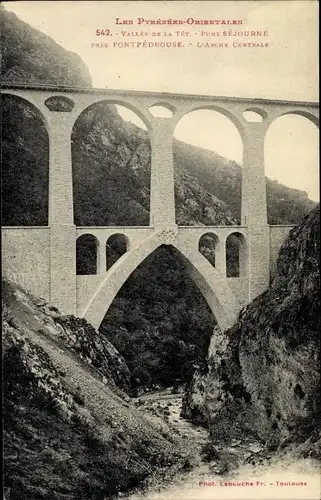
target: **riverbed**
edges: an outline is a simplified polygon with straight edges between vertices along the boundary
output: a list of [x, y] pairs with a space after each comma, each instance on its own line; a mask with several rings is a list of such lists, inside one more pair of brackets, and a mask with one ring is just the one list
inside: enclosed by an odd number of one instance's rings
[[[206, 429], [194, 425], [180, 416], [181, 407], [182, 391], [173, 395], [169, 389], [142, 396], [132, 401], [139, 409], [151, 418], [163, 418], [169, 425], [174, 427], [179, 435], [185, 439], [188, 447], [192, 449], [195, 457], [195, 466], [192, 470], [180, 473], [169, 479], [159, 482], [153, 482], [147, 490], [137, 492], [124, 498], [131, 500], [248, 500], [256, 499], [271, 500], [293, 499], [298, 500], [320, 500], [320, 473], [319, 464], [311, 459], [296, 461], [292, 456], [277, 458], [272, 456], [261, 458], [262, 447], [259, 443], [234, 441], [227, 447], [219, 443], [215, 444], [215, 448], [218, 452], [219, 459], [205, 462], [202, 456], [202, 449], [209, 439]], [[221, 457], [226, 457], [228, 463], [235, 461], [238, 465], [231, 470], [222, 463]]]

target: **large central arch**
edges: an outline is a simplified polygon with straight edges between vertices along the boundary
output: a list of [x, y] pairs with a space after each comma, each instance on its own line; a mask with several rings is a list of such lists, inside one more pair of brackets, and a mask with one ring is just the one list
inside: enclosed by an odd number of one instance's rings
[[[182, 245], [174, 243], [169, 243], [178, 250], [186, 266], [186, 270], [200, 290], [217, 321], [219, 326], [223, 331], [232, 326], [236, 320], [240, 309], [240, 306], [230, 289], [225, 278], [220, 275], [207, 260], [205, 257], [198, 252], [194, 254]], [[131, 274], [150, 254], [165, 242], [160, 238], [158, 233], [151, 236], [122, 256], [112, 267], [102, 279], [82, 315], [85, 319], [98, 329], [106, 313], [120, 289]]]

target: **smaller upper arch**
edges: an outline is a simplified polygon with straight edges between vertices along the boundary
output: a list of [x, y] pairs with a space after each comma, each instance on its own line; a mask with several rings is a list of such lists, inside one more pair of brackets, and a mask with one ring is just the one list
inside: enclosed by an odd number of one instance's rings
[[245, 236], [242, 232], [237, 229], [236, 230], [232, 230], [228, 235], [226, 239], [227, 241], [231, 236], [235, 236], [237, 237], [243, 242], [246, 240]]
[[88, 232], [80, 234], [77, 238], [77, 242], [79, 240], [84, 239], [84, 237], [89, 237], [93, 239], [93, 241], [94, 239], [97, 245], [99, 244], [99, 239], [95, 234]]
[[261, 122], [267, 118], [268, 117], [268, 113], [264, 110], [260, 108], [256, 107], [248, 107], [250, 108], [246, 108], [243, 112], [243, 116], [247, 122]]
[[108, 237], [106, 241], [106, 245], [109, 244], [114, 241], [117, 243], [117, 242], [121, 242], [126, 245], [126, 249], [128, 250], [130, 245], [130, 241], [129, 237], [125, 234], [121, 232], [116, 232], [118, 233], [114, 233], [109, 236]]
[[123, 255], [129, 250], [130, 246], [130, 241], [127, 235], [120, 233], [114, 233], [107, 238], [106, 245], [106, 263], [107, 261], [106, 268], [107, 270], [111, 268], [119, 258]]
[[69, 98], [65, 96], [58, 95], [54, 95], [45, 100], [45, 105], [50, 111], [55, 112], [70, 112], [73, 110], [75, 103]]
[[149, 112], [151, 113], [153, 117], [170, 118], [175, 114], [176, 108], [170, 104], [166, 103], [164, 103], [160, 101], [160, 102], [153, 103], [149, 108]]
[[[225, 240], [226, 242], [227, 237], [232, 234], [236, 233], [242, 235], [242, 236], [245, 242], [247, 235], [247, 228], [245, 227], [239, 226], [241, 227], [231, 226], [226, 226], [225, 229], [224, 234], [226, 235]], [[222, 239], [222, 236], [221, 237]]]
[[76, 241], [76, 275], [90, 275], [97, 274], [99, 269], [99, 253], [98, 251], [100, 243], [98, 237], [90, 233], [86, 233], [79, 236]]
[[216, 263], [215, 257], [215, 253], [217, 246], [219, 242], [219, 238], [217, 234], [213, 232], [210, 231], [205, 233], [199, 238], [198, 243], [198, 249], [201, 254], [215, 267]]
[[246, 238], [242, 232], [237, 231], [233, 231], [227, 236], [225, 245], [226, 257], [226, 276], [231, 278], [242, 277], [247, 276], [248, 272], [248, 261], [247, 242]]
[[205, 232], [200, 236], [199, 241], [199, 242], [204, 239], [205, 240], [207, 239], [213, 241], [213, 244], [217, 245], [218, 241], [219, 243], [219, 238], [218, 234], [210, 229], [209, 230]]
[[[223, 234], [220, 234], [220, 231], [216, 229], [213, 229], [210, 227], [203, 226], [205, 227], [201, 228], [205, 230], [201, 232], [199, 237], [199, 241], [203, 236], [212, 236], [216, 243], [217, 244], [221, 241], [224, 236]], [[188, 226], [186, 227], [193, 228], [193, 226], [192, 226]]]

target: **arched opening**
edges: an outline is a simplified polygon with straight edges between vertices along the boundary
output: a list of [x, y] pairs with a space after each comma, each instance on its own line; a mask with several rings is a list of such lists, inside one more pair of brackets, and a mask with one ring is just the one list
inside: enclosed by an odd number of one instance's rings
[[162, 104], [155, 104], [150, 107], [149, 110], [152, 115], [152, 116], [162, 118], [171, 118], [173, 115], [173, 110], [170, 106]]
[[197, 109], [186, 114], [178, 123], [175, 129], [173, 147], [175, 170], [175, 186], [176, 220], [179, 225], [216, 225], [239, 224], [241, 212], [241, 167], [243, 151], [243, 144], [240, 132], [236, 126], [236, 119], [229, 115], [224, 110], [210, 109]]
[[267, 116], [267, 112], [266, 114], [264, 111], [256, 109], [257, 108], [249, 108], [243, 112], [243, 117], [244, 117], [246, 121], [256, 123], [254, 122], [258, 123], [263, 122], [263, 118], [264, 120]]
[[89, 234], [86, 234], [79, 236], [76, 242], [76, 275], [93, 275], [98, 273], [99, 267], [99, 261], [98, 263], [99, 255], [98, 249], [99, 247], [99, 243], [98, 239], [94, 236]]
[[39, 110], [26, 100], [13, 95], [1, 94], [2, 123], [1, 139], [2, 173], [2, 225], [7, 226], [48, 226], [49, 173], [49, 138], [45, 123]]
[[106, 256], [107, 270], [111, 268], [114, 263], [128, 250], [129, 246], [129, 240], [125, 235], [121, 234], [114, 234], [107, 239], [106, 246]]
[[229, 234], [226, 240], [226, 276], [231, 278], [240, 277], [245, 277], [247, 274], [247, 247], [245, 238], [243, 234], [236, 232]]
[[46, 107], [52, 112], [71, 112], [74, 107], [75, 103], [70, 99], [65, 96], [61, 95], [59, 96], [52, 96], [48, 98], [45, 102]]
[[268, 224], [297, 224], [316, 204], [319, 200], [319, 160], [318, 156], [319, 146], [319, 136], [317, 126], [305, 116], [293, 114], [286, 114], [274, 120], [267, 131], [265, 139], [265, 171], [267, 179], [266, 180]]
[[83, 111], [75, 122], [72, 133], [72, 156], [75, 224], [79, 226], [120, 226], [149, 225], [150, 195], [150, 140], [146, 127], [138, 115], [123, 106], [106, 101], [101, 101], [90, 106]]
[[162, 245], [146, 258], [129, 277], [118, 293], [101, 324], [100, 331], [108, 338], [124, 357], [130, 369], [132, 388], [134, 392], [173, 386], [180, 386], [188, 380], [196, 365], [203, 366], [207, 353], [208, 345], [215, 323], [213, 315], [198, 288], [188, 274], [184, 260], [175, 248]]
[[198, 247], [199, 252], [215, 267], [215, 253], [216, 247], [218, 243], [218, 237], [216, 234], [212, 233], [204, 233], [199, 240]]

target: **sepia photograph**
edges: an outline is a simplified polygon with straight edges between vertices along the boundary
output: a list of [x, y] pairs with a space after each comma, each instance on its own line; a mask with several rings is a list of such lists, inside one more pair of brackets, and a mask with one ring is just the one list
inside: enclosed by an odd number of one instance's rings
[[1, 184], [2, 330], [3, 498], [7, 500], [321, 500], [320, 303], [319, 122], [318, 66], [319, 6], [317, 0], [192, 0], [48, 1], [3, 1], [0, 7], [1, 33]]

